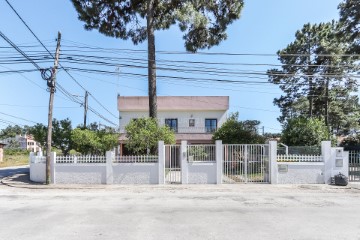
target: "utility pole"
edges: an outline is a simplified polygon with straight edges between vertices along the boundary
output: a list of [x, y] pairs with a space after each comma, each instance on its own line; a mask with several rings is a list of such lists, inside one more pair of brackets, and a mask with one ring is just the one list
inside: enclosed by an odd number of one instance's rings
[[84, 106], [84, 130], [86, 127], [87, 114], [88, 108], [88, 91], [85, 91], [85, 95]]
[[60, 50], [61, 34], [62, 33], [58, 32], [57, 44], [56, 49], [54, 64], [54, 66], [52, 70], [52, 74], [51, 79], [49, 79], [47, 83], [49, 88], [50, 96], [49, 102], [48, 119], [48, 126], [46, 152], [46, 184], [50, 184], [50, 168], [51, 154], [52, 132], [52, 121], [53, 105], [54, 97], [56, 82], [56, 76], [58, 65]]

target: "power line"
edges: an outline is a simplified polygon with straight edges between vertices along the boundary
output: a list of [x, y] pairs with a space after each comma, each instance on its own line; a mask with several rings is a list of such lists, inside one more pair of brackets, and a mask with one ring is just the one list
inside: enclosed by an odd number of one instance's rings
[[37, 124], [37, 122], [26, 119], [16, 116], [8, 114], [1, 112], [0, 113], [0, 114], [11, 117], [22, 120], [28, 122]]
[[[266, 53], [247, 53], [213, 52], [203, 52], [199, 51], [194, 53], [185, 51], [171, 51], [157, 50], [156, 53], [161, 54], [182, 55], [209, 55], [220, 56], [218, 55], [227, 56], [259, 56], [263, 57], [284, 56], [310, 56], [313, 54], [291, 53], [282, 54]], [[107, 48], [95, 46], [91, 46], [84, 44], [82, 44], [86, 46], [71, 46], [73, 47], [96, 50], [109, 51], [128, 51], [134, 53], [143, 53], [143, 54], [147, 53], [147, 50], [132, 49], [122, 48], [121, 49], [115, 48]], [[316, 56], [336, 56], [351, 57], [355, 57], [360, 56], [360, 54], [316, 54]], [[73, 42], [75, 41], [64, 40], [69, 42]]]
[[[5, 0], [7, 3], [27, 28], [37, 40], [49, 54], [54, 60], [55, 58], [53, 55], [41, 41], [26, 23], [24, 20], [14, 8], [10, 3], [8, 0]], [[60, 67], [62, 67], [71, 79], [75, 81], [83, 90], [87, 91], [92, 98], [104, 109], [114, 117], [117, 118], [119, 117], [116, 116], [112, 113], [102, 104], [96, 99], [94, 95], [87, 90], [71, 75], [67, 70], [63, 68], [61, 64], [59, 62]]]

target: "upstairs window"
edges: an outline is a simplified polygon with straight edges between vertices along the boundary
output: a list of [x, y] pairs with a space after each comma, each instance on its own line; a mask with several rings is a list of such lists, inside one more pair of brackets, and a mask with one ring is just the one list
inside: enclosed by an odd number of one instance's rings
[[217, 119], [205, 119], [205, 129], [206, 133], [212, 133], [216, 131], [217, 129]]
[[189, 119], [189, 127], [195, 127], [195, 119]]
[[175, 132], [179, 131], [178, 130], [178, 120], [176, 119], [165, 119], [165, 123], [169, 128]]

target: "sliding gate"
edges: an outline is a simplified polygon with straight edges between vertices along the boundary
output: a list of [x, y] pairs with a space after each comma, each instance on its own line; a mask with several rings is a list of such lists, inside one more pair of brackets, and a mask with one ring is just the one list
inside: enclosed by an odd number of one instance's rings
[[269, 183], [270, 178], [269, 173], [270, 164], [269, 163], [269, 145], [267, 144], [225, 144], [223, 147], [223, 157], [224, 161], [223, 166], [223, 183]]

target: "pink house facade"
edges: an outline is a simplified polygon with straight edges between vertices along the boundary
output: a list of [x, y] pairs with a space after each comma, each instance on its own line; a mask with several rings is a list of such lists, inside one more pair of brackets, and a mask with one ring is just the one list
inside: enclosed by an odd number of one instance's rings
[[[157, 100], [158, 120], [160, 125], [167, 125], [175, 132], [177, 144], [183, 140], [187, 140], [189, 144], [204, 144], [213, 143], [212, 138], [212, 133], [225, 122], [229, 105], [229, 96], [158, 96]], [[149, 106], [148, 101], [148, 97], [144, 96], [118, 96], [118, 107], [120, 118], [119, 123], [121, 136], [120, 137], [120, 144], [126, 142], [126, 137], [125, 126], [133, 119], [144, 117], [149, 117], [148, 112]]]

